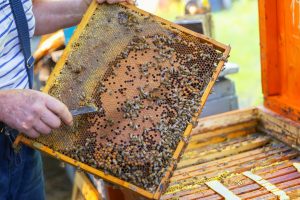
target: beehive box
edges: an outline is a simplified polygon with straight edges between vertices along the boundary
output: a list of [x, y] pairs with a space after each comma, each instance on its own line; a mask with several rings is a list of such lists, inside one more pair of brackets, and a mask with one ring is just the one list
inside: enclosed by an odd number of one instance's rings
[[[294, 148], [294, 144], [287, 140], [287, 137], [296, 137], [300, 132], [300, 125], [273, 112], [262, 108], [251, 109], [235, 111], [206, 118], [200, 121], [198, 127], [194, 129], [191, 135], [191, 140], [182, 156], [172, 177], [168, 188], [161, 199], [215, 199], [293, 199], [300, 199], [300, 173], [299, 168], [300, 158], [299, 151]], [[228, 190], [224, 192], [221, 186], [223, 186]], [[259, 176], [259, 181], [255, 178]]]
[[111, 182], [133, 190], [148, 198], [158, 199], [168, 184], [168, 180], [187, 141], [193, 125], [197, 118], [224, 63], [228, 56], [230, 48], [202, 35], [195, 33], [126, 4], [112, 5], [99, 5], [93, 2], [76, 31], [50, 78], [44, 91], [64, 102], [71, 109], [88, 105], [97, 107], [99, 112], [75, 117], [73, 127], [63, 127], [48, 136], [44, 136], [34, 140], [21, 136], [17, 140], [38, 149]]

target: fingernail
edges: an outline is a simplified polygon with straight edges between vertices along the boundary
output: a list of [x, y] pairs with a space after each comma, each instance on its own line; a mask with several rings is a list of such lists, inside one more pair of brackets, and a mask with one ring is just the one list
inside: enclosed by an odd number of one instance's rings
[[134, 5], [135, 3], [135, 1], [133, 0], [128, 0], [127, 2], [130, 4]]

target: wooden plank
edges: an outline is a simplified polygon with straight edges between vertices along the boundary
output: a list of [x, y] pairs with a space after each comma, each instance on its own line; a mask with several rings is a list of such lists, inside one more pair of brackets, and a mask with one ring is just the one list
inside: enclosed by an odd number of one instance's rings
[[250, 128], [255, 128], [256, 125], [257, 127], [257, 121], [255, 120], [251, 120], [253, 121], [245, 122], [241, 123], [230, 126], [227, 127], [214, 130], [205, 132], [202, 131], [197, 133], [193, 131], [193, 133], [191, 136], [190, 142], [199, 141], [218, 136], [223, 136], [230, 133], [243, 130], [246, 130]]
[[185, 167], [202, 163], [206, 162], [220, 158], [231, 155], [236, 154], [252, 149], [263, 146], [263, 145], [267, 144], [270, 140], [270, 139], [271, 138], [263, 136], [265, 137], [260, 137], [254, 140], [249, 142], [245, 142], [231, 146], [227, 147], [220, 152], [215, 153], [201, 157], [200, 159], [198, 158], [192, 159], [187, 161], [179, 162], [177, 166], [178, 169]]
[[190, 199], [196, 200], [194, 199], [208, 200], [216, 200], [223, 199], [219, 197], [221, 196], [217, 195], [213, 195], [213, 196], [206, 197], [202, 198], [203, 197], [199, 198], [183, 198], [181, 199], [188, 200], [192, 200]]
[[283, 142], [290, 146], [295, 147], [297, 147], [297, 144], [298, 138], [289, 136], [285, 134], [285, 132], [283, 131], [279, 133], [271, 130], [269, 129], [273, 129], [276, 125], [272, 124], [268, 122], [265, 122], [262, 128], [262, 125], [258, 126], [258, 128], [261, 132], [262, 131]]
[[[256, 136], [257, 138], [257, 134], [246, 135], [249, 134], [246, 132], [242, 132], [244, 133], [236, 133], [239, 134], [247, 134], [244, 136], [238, 137], [227, 140], [226, 138], [214, 138], [211, 140], [207, 142], [203, 143], [193, 143], [189, 144], [186, 150], [182, 156], [183, 159], [180, 160], [184, 160], [184, 158], [189, 159], [195, 157], [199, 157], [207, 153], [212, 151], [215, 152], [220, 152], [221, 149], [226, 147], [227, 146], [233, 145], [239, 143], [246, 142], [244, 141], [249, 141], [255, 139]], [[220, 140], [223, 140], [223, 142], [220, 142]]]
[[256, 108], [250, 108], [246, 109], [242, 109], [228, 112], [203, 118], [198, 119], [198, 126], [194, 128], [191, 135], [209, 131], [217, 129], [225, 128], [229, 126], [234, 125], [239, 123], [251, 121], [257, 119], [258, 109]]
[[275, 177], [271, 179], [267, 180], [270, 182], [274, 184], [278, 184], [283, 182], [287, 182], [286, 181], [295, 179], [300, 178], [300, 173], [298, 172], [292, 172], [294, 173], [286, 174], [284, 175], [279, 177]]
[[264, 121], [264, 122], [259, 124], [258, 129], [259, 130], [264, 132], [287, 144], [293, 147], [297, 148], [297, 146], [298, 136], [295, 136], [300, 134], [296, 133], [298, 134], [293, 133], [292, 135], [289, 131], [287, 131], [279, 125], [270, 121]]
[[296, 171], [293, 166], [291, 166], [277, 171], [274, 171], [272, 168], [270, 172], [269, 170], [269, 173], [266, 174], [263, 178], [265, 179], [269, 179], [277, 177], [291, 173], [297, 172]]
[[[243, 138], [238, 138], [233, 140], [229, 140], [220, 144], [213, 144], [206, 148], [194, 149], [196, 150], [186, 152], [183, 154], [180, 160], [181, 163], [182, 161], [197, 158], [201, 158], [201, 156], [206, 155], [210, 152], [210, 153], [215, 152], [221, 152], [226, 146], [230, 146], [247, 141], [249, 141], [249, 137], [241, 137]], [[235, 155], [238, 156], [238, 155], [239, 154]], [[252, 139], [254, 139], [253, 137]]]
[[300, 124], [296, 122], [286, 118], [265, 108], [260, 108], [258, 112], [259, 122], [260, 122], [259, 129], [263, 131], [292, 146], [299, 146], [300, 138]]
[[289, 122], [287, 121], [285, 122], [279, 119], [275, 119], [271, 116], [264, 114], [265, 115], [260, 115], [262, 116], [261, 120], [259, 124], [261, 129], [264, 131], [273, 132], [277, 134], [283, 134], [289, 136], [289, 137], [298, 138], [298, 128], [296, 127], [291, 125], [290, 123], [295, 123], [293, 122]]
[[295, 135], [297, 137], [300, 130], [300, 124], [296, 122], [277, 114], [270, 110], [265, 108], [261, 108], [259, 111], [259, 120], [262, 125], [264, 125], [265, 122], [270, 122], [268, 123], [274, 124], [273, 131], [278, 132], [282, 131], [286, 132], [287, 135], [291, 136]]
[[[248, 194], [252, 192], [255, 192], [255, 194], [266, 193], [270, 192], [268, 190], [257, 183], [252, 183], [254, 184], [247, 185], [243, 187], [235, 189], [234, 192], [236, 192], [240, 197], [245, 198], [241, 195], [244, 194]], [[253, 197], [255, 197], [254, 195]]]
[[[196, 140], [192, 139], [194, 138], [192, 137], [185, 151], [184, 155], [188, 154], [189, 152], [194, 150], [198, 151], [202, 151], [203, 148], [214, 148], [210, 145], [214, 145], [225, 142], [234, 142], [233, 140], [229, 140], [229, 139], [233, 139], [245, 136], [255, 132], [255, 128], [254, 127], [244, 130], [240, 130], [226, 134], [218, 136], [213, 136], [215, 137], [205, 139], [205, 138], [199, 139], [202, 137], [200, 137]], [[203, 136], [201, 135], [195, 135], [198, 136]], [[205, 136], [205, 135], [206, 134], [202, 135]]]

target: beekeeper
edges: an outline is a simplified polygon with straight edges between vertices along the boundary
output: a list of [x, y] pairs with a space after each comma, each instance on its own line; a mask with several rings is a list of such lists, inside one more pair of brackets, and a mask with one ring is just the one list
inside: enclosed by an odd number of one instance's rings
[[[31, 90], [33, 82], [33, 67], [34, 61], [30, 51], [30, 43], [29, 39], [34, 35], [39, 35], [51, 33], [57, 30], [78, 24], [92, 0], [33, 0], [0, 0], [0, 200], [41, 200], [45, 199], [42, 166], [40, 154], [36, 151], [27, 147], [23, 146], [17, 154], [12, 148], [12, 144], [19, 131], [32, 138], [35, 138], [45, 134], [49, 134], [51, 130], [59, 127], [63, 123], [70, 125], [72, 124], [72, 116], [67, 108], [63, 103], [48, 95], [37, 91]], [[128, 1], [130, 0], [96, 0], [100, 3], [115, 3]]]

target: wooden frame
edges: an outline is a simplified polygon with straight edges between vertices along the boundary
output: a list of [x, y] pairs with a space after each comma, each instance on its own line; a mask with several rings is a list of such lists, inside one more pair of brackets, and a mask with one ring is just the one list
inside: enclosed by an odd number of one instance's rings
[[84, 197], [84, 199], [89, 200], [102, 200], [102, 198], [95, 187], [94, 187], [92, 183], [86, 175], [82, 172], [76, 171], [75, 174], [73, 186], [72, 196], [72, 200], [77, 200], [80, 195]]
[[[63, 161], [82, 169], [88, 172], [98, 176], [110, 182], [124, 187], [134, 191], [149, 199], [159, 199], [163, 190], [167, 187], [168, 181], [175, 167], [176, 162], [171, 162], [164, 177], [161, 181], [160, 185], [155, 193], [151, 193], [143, 189], [132, 184], [110, 175], [106, 175], [104, 172], [95, 169], [83, 163], [77, 161], [58, 152], [57, 152], [46, 146], [33, 140], [27, 138], [22, 135], [19, 135], [16, 140], [14, 144], [16, 147], [20, 142], [22, 143], [52, 156]], [[193, 120], [197, 120], [197, 118], [200, 114], [202, 109], [221, 70], [228, 56], [230, 51], [230, 47], [222, 44], [201, 34], [199, 34], [160, 18], [152, 15], [135, 7], [135, 6], [123, 3], [120, 5], [125, 7], [138, 12], [145, 16], [154, 17], [155, 19], [180, 30], [184, 32], [192, 35], [198, 37], [202, 41], [213, 45], [217, 49], [223, 53], [223, 59], [221, 59], [216, 69], [201, 98], [200, 108], [193, 119]], [[72, 43], [76, 41], [84, 30], [84, 29], [88, 22], [98, 5], [95, 0], [93, 1], [87, 11], [82, 20], [71, 39], [64, 52], [57, 64], [50, 77], [43, 91], [43, 92], [47, 93], [52, 86], [55, 82], [56, 78], [60, 73], [65, 63], [70, 52], [72, 47]], [[184, 131], [182, 139], [178, 144], [172, 158], [174, 160], [178, 160], [181, 152], [182, 152], [186, 144], [186, 142], [192, 130], [192, 124], [189, 124]]]

